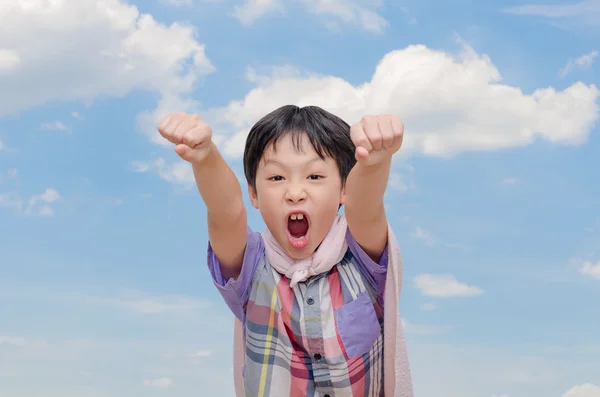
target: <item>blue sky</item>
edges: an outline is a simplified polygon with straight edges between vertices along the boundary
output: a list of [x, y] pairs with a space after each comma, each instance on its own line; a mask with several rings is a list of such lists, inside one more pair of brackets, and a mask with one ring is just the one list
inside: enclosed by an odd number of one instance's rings
[[[308, 0], [294, 1], [172, 0], [125, 3], [121, 0], [75, 0], [32, 2], [9, 0], [0, 5], [0, 379], [0, 395], [7, 397], [233, 396], [231, 366], [232, 317], [212, 285], [205, 264], [207, 240], [204, 209], [188, 168], [157, 135], [156, 122], [169, 111], [196, 112], [212, 124], [218, 144], [238, 175], [243, 175], [240, 158], [245, 133], [256, 119], [283, 103], [318, 104], [354, 123], [365, 113], [393, 112], [405, 120], [405, 146], [395, 159], [386, 199], [389, 217], [403, 251], [405, 267], [401, 312], [405, 325], [417, 397], [600, 397], [600, 323], [600, 181], [599, 99], [600, 3], [596, 0], [568, 3], [485, 2], [465, 1]], [[251, 227], [263, 230], [258, 212], [250, 210]]]

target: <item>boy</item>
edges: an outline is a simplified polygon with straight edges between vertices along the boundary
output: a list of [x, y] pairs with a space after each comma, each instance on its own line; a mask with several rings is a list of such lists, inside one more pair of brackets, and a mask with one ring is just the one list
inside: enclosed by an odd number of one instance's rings
[[[268, 229], [261, 234], [249, 230], [240, 184], [211, 139], [212, 131], [198, 116], [178, 113], [168, 115], [159, 125], [160, 134], [175, 145], [176, 154], [191, 163], [199, 192], [207, 206], [209, 239], [208, 265], [215, 284], [235, 316], [235, 375], [237, 396], [378, 397], [412, 397], [412, 388], [402, 330], [397, 309], [401, 280], [400, 261], [396, 241], [386, 219], [383, 201], [393, 154], [401, 148], [404, 128], [397, 116], [366, 116], [351, 128], [343, 120], [316, 106], [300, 107], [289, 105], [275, 110], [258, 121], [248, 133], [244, 155], [244, 168], [251, 205], [259, 210]], [[343, 204], [344, 215], [337, 214]]]

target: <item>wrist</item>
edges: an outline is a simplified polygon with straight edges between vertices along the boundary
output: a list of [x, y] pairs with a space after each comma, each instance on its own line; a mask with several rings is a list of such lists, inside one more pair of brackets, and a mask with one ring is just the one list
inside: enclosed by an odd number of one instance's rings
[[218, 149], [212, 140], [210, 142], [205, 144], [205, 147], [201, 149], [204, 152], [203, 155], [197, 157], [192, 160], [191, 163], [193, 167], [205, 167], [208, 165], [213, 164], [221, 158], [220, 154]]
[[361, 174], [375, 174], [389, 169], [391, 165], [392, 156], [386, 156], [379, 161], [372, 163], [367, 162], [369, 161], [363, 162], [357, 162], [354, 168]]

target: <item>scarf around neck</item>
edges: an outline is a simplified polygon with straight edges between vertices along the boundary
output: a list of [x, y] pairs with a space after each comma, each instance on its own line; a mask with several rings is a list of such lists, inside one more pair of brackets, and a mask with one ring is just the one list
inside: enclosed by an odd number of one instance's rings
[[[383, 337], [384, 353], [384, 396], [389, 397], [414, 397], [410, 370], [403, 328], [400, 317], [398, 306], [402, 282], [402, 262], [399, 247], [391, 228], [388, 224], [388, 264], [384, 294], [384, 333]], [[310, 277], [328, 272], [342, 260], [348, 249], [346, 238], [347, 226], [345, 216], [338, 214], [329, 232], [314, 254], [304, 260], [296, 261], [288, 256], [267, 228], [262, 235], [264, 243], [266, 257], [271, 266], [279, 273], [290, 279], [290, 288]], [[245, 392], [242, 371], [245, 358], [245, 343], [242, 323], [236, 317], [234, 327], [234, 376], [236, 397], [245, 397]]]

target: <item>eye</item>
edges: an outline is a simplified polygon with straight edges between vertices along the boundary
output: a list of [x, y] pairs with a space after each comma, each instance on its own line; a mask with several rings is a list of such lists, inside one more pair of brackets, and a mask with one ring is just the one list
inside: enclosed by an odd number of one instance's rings
[[318, 180], [323, 179], [323, 176], [319, 175], [311, 175], [308, 177], [312, 180]]
[[273, 176], [269, 178], [269, 180], [274, 181], [279, 181], [283, 180], [283, 177], [278, 175], [274, 176]]

